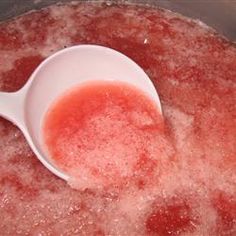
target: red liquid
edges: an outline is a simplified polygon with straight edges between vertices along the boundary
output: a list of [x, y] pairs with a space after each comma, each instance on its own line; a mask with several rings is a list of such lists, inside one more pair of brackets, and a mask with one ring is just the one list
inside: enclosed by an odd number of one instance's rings
[[111, 82], [91, 82], [73, 89], [58, 99], [49, 109], [46, 115], [43, 128], [45, 142], [50, 156], [56, 164], [70, 175], [75, 176], [79, 188], [98, 187], [111, 184], [115, 185], [119, 185], [133, 176], [134, 170], [143, 155], [148, 155], [148, 139], [152, 139], [154, 135], [160, 132], [162, 119], [154, 102], [141, 91], [127, 84]]
[[[119, 50], [134, 60], [146, 71], [153, 82], [161, 98], [165, 128], [163, 132], [158, 131], [146, 136], [145, 151], [134, 166], [133, 176], [128, 177], [125, 183], [116, 188], [106, 188], [103, 192], [90, 189], [83, 191], [73, 189], [46, 169], [33, 154], [20, 131], [12, 124], [0, 118], [0, 217], [0, 235], [113, 235], [152, 236], [156, 235], [227, 236], [235, 236], [236, 228], [236, 127], [235, 123], [236, 111], [235, 106], [236, 94], [235, 90], [236, 74], [236, 46], [223, 38], [213, 30], [198, 22], [162, 9], [137, 6], [111, 5], [92, 3], [76, 3], [49, 7], [39, 11], [35, 11], [6, 22], [0, 25], [0, 90], [5, 91], [14, 91], [20, 88], [43, 58], [64, 47], [86, 43], [103, 45]], [[105, 183], [100, 174], [99, 184]], [[109, 184], [115, 186], [117, 179]]]

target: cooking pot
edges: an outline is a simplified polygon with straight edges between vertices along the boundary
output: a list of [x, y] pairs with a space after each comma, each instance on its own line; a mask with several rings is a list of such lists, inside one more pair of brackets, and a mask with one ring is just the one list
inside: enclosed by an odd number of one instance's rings
[[[232, 41], [236, 41], [236, 1], [230, 0], [201, 1], [193, 0], [186, 1], [186, 0], [125, 0], [112, 0], [110, 1], [104, 1], [110, 4], [113, 2], [147, 4], [152, 6], [156, 6], [165, 8], [182, 14], [196, 19], [199, 19], [204, 22], [208, 25], [212, 27]], [[72, 0], [19, 0], [8, 0], [6, 1], [0, 1], [0, 21], [3, 21], [13, 17], [21, 14], [30, 10], [37, 9], [53, 4], [61, 2], [68, 2]]]
[[[233, 179], [234, 168], [231, 164], [234, 150], [232, 138], [233, 133], [228, 131], [234, 126], [231, 119], [233, 111], [233, 89], [230, 82], [233, 78], [235, 65], [233, 59], [229, 60], [230, 55], [235, 56], [234, 49], [228, 51], [228, 56], [222, 66], [218, 65], [222, 58], [217, 55], [225, 55], [221, 49], [214, 56], [214, 60], [210, 60], [213, 50], [209, 50], [205, 58], [205, 47], [199, 54], [199, 58], [203, 58], [200, 69], [204, 66], [209, 58], [209, 67], [205, 68], [197, 81], [193, 81], [193, 87], [187, 86], [175, 89], [176, 81], [182, 81], [180, 76], [168, 79], [167, 83], [158, 84], [159, 91], [163, 91], [163, 101], [167, 100], [166, 111], [170, 124], [168, 129], [169, 135], [165, 140], [161, 133], [160, 140], [162, 152], [157, 152], [161, 159], [148, 159], [147, 166], [145, 153], [140, 155], [141, 165], [144, 159], [143, 175], [151, 169], [151, 175], [144, 176], [144, 181], [135, 173], [135, 185], [141, 185], [140, 189], [136, 192], [132, 182], [127, 184], [119, 199], [119, 189], [109, 191], [105, 190], [98, 193], [89, 190], [82, 193], [72, 190], [63, 183], [49, 175], [34, 160], [31, 153], [20, 148], [24, 140], [19, 140], [19, 132], [15, 132], [12, 126], [3, 129], [7, 136], [2, 143], [1, 153], [9, 149], [2, 169], [9, 163], [15, 166], [0, 175], [6, 178], [7, 185], [3, 189], [8, 194], [3, 197], [2, 218], [0, 226], [6, 227], [9, 235], [22, 234], [28, 232], [35, 234], [55, 232], [55, 234], [71, 233], [75, 232], [90, 235], [94, 232], [102, 232], [99, 227], [110, 228], [108, 233], [116, 232], [120, 235], [127, 230], [139, 230], [139, 222], [151, 232], [159, 227], [162, 232], [163, 227], [174, 230], [177, 223], [176, 234], [180, 232], [178, 226], [183, 227], [189, 220], [190, 228], [198, 227], [198, 219], [202, 223], [200, 231], [194, 233], [202, 232], [209, 235], [215, 235], [209, 231], [213, 228], [223, 230], [218, 235], [231, 234], [231, 228], [225, 233], [225, 225], [230, 227], [234, 224], [231, 215], [234, 211], [233, 207], [234, 195]], [[236, 42], [236, 0], [130, 0], [121, 2], [150, 4], [155, 7], [162, 7], [203, 21], [231, 40]], [[0, 0], [0, 21], [4, 21], [33, 9], [39, 9], [58, 2], [68, 2], [72, 0]], [[180, 140], [178, 149], [184, 149], [180, 152], [175, 152], [174, 135], [180, 135], [176, 142]], [[183, 96], [178, 100], [169, 103], [169, 108], [167, 103], [171, 98], [180, 95], [183, 90]], [[188, 109], [192, 112], [194, 108], [199, 109], [194, 116], [187, 114]], [[205, 77], [208, 68], [218, 70]], [[142, 190], [142, 186], [147, 180], [147, 191]], [[163, 217], [157, 225], [151, 223], [159, 218]], [[172, 133], [171, 128], [172, 123], [178, 129]], [[219, 75], [220, 84], [212, 81]], [[159, 181], [159, 174], [165, 173], [164, 177]], [[197, 63], [193, 59], [188, 68]], [[7, 234], [2, 227], [0, 234]], [[150, 150], [156, 151], [156, 143]], [[198, 80], [202, 84], [197, 87]], [[18, 155], [16, 151], [24, 151]], [[21, 160], [22, 155], [28, 157]], [[10, 149], [2, 146], [7, 144]], [[186, 68], [184, 64], [181, 73]], [[140, 166], [140, 161], [134, 164]], [[155, 168], [156, 160], [159, 165]], [[107, 3], [119, 2], [115, 0]], [[186, 132], [183, 137], [181, 131]], [[26, 170], [30, 173], [21, 173]], [[226, 96], [221, 96], [226, 91]], [[221, 109], [221, 104], [226, 107]], [[13, 149], [8, 145], [13, 144]], [[154, 68], [155, 72], [160, 68]], [[198, 71], [194, 77], [198, 77]], [[160, 82], [166, 82], [163, 78]], [[188, 88], [194, 88], [190, 92]], [[162, 185], [156, 185], [156, 181]], [[175, 164], [174, 160], [180, 161]], [[190, 126], [191, 122], [195, 126]], [[12, 174], [8, 179], [8, 174]], [[193, 100], [194, 104], [190, 104]], [[157, 175], [153, 172], [157, 171]]]

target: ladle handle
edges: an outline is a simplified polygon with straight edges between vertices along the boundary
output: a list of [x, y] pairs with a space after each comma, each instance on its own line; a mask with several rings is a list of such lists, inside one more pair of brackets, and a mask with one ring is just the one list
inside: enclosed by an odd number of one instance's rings
[[23, 92], [22, 94], [20, 90], [19, 91], [10, 93], [4, 92], [0, 92], [0, 116], [1, 116], [8, 120], [12, 122], [19, 127], [22, 127], [24, 124], [24, 97]]

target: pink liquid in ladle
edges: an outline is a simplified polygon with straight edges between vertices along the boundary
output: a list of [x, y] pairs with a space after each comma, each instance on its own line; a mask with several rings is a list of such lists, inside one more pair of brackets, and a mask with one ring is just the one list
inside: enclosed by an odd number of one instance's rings
[[79, 186], [84, 188], [89, 187], [115, 185], [120, 185], [132, 177], [139, 162], [146, 155], [145, 151], [148, 144], [148, 139], [153, 138], [156, 132], [160, 132], [162, 124], [162, 117], [153, 101], [141, 91], [130, 85], [118, 82], [103, 82], [93, 81], [79, 86], [67, 92], [53, 103], [46, 114], [43, 126], [43, 132], [44, 140], [48, 153], [54, 164], [60, 168], [71, 176], [76, 177]]

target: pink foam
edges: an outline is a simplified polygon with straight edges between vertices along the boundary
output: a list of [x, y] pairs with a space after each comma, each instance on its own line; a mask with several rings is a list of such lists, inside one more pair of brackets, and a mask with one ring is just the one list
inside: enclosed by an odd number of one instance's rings
[[[112, 47], [124, 53], [133, 59], [146, 70], [158, 90], [162, 103], [165, 120], [165, 127], [162, 133], [131, 137], [135, 145], [127, 145], [127, 152], [133, 151], [141, 139], [147, 152], [140, 156], [134, 167], [133, 177], [121, 186], [112, 186], [105, 189], [94, 190], [85, 185], [86, 191], [75, 190], [46, 170], [33, 155], [21, 134], [14, 126], [2, 119], [0, 121], [0, 203], [0, 234], [5, 235], [41, 234], [46, 235], [146, 235], [170, 232], [174, 234], [203, 235], [234, 235], [236, 228], [235, 218], [236, 174], [235, 168], [236, 142], [235, 108], [236, 50], [234, 45], [197, 21], [190, 20], [173, 13], [163, 10], [131, 6], [123, 6], [87, 3], [62, 6], [55, 6], [25, 15], [0, 25], [0, 90], [13, 91], [19, 88], [41, 60], [56, 50], [66, 46], [83, 43], [94, 43]], [[137, 120], [137, 113], [133, 113], [130, 118], [138, 127], [143, 124], [148, 125], [152, 123], [152, 119]], [[106, 151], [118, 155], [118, 151], [110, 149], [109, 144]], [[92, 125], [100, 125], [94, 121]]]

